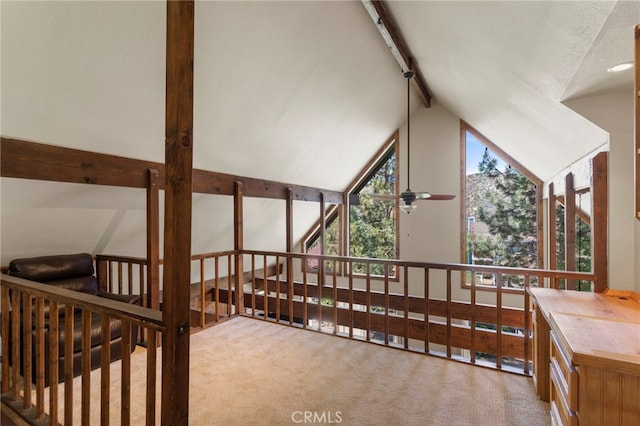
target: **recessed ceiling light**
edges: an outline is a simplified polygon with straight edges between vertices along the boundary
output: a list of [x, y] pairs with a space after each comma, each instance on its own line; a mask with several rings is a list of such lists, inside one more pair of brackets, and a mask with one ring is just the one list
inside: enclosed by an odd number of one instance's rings
[[618, 72], [633, 68], [633, 63], [631, 62], [626, 62], [611, 67], [606, 70], [609, 72]]

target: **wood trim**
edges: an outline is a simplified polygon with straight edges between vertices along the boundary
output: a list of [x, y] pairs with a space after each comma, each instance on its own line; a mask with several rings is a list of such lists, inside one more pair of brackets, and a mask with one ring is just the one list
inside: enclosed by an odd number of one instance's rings
[[236, 291], [235, 294], [234, 303], [236, 307], [236, 312], [243, 312], [243, 297], [244, 293], [241, 289], [244, 282], [242, 278], [243, 274], [243, 257], [240, 253], [244, 248], [244, 232], [243, 222], [244, 212], [243, 208], [244, 204], [244, 187], [242, 182], [236, 182], [235, 186], [234, 207], [234, 245], [237, 252], [234, 263], [235, 269], [235, 278], [234, 282]]
[[635, 113], [634, 117], [635, 135], [635, 218], [640, 221], [640, 25], [636, 25], [634, 33], [635, 33], [634, 76], [634, 105]]
[[[160, 233], [159, 210], [159, 194], [160, 182], [158, 169], [148, 169], [147, 204], [146, 208], [147, 218], [147, 307], [156, 310], [160, 309], [159, 295], [160, 293], [159, 285], [160, 277], [160, 257], [159, 253], [160, 247]], [[144, 267], [140, 265], [141, 271]]]
[[461, 119], [461, 126], [464, 126], [464, 130], [470, 132], [492, 151], [502, 157], [502, 159], [510, 164], [535, 184], [536, 186], [540, 187], [544, 184], [541, 179], [499, 147], [466, 122]]
[[609, 220], [608, 195], [608, 152], [601, 152], [592, 159], [592, 179], [591, 186], [593, 191], [592, 196], [592, 252], [593, 272], [595, 275], [595, 281], [594, 292], [602, 292], [608, 288], [608, 224]]
[[[576, 271], [576, 212], [575, 193], [573, 173], [568, 173], [565, 177], [565, 213], [564, 217], [565, 235], [565, 269], [568, 271]], [[566, 289], [575, 289], [576, 280], [566, 280]]]
[[164, 260], [163, 317], [167, 330], [162, 336], [162, 385], [161, 424], [187, 425], [189, 417], [190, 289], [191, 259], [191, 232], [193, 167], [193, 100], [194, 78], [193, 74], [194, 54], [194, 0], [167, 1], [166, 69], [165, 204]]
[[504, 161], [508, 163], [531, 181], [536, 186], [536, 230], [537, 244], [536, 248], [537, 258], [537, 267], [542, 268], [544, 264], [544, 251], [545, 243], [543, 197], [543, 182], [538, 176], [534, 174], [478, 131], [463, 120], [460, 120], [460, 180], [461, 184], [460, 211], [460, 225], [461, 229], [460, 248], [460, 259], [461, 263], [466, 263], [466, 200], [467, 196], [466, 191], [466, 132], [473, 134], [476, 138]]
[[402, 71], [412, 70], [415, 74], [413, 80], [413, 84], [424, 106], [428, 108], [431, 106], [431, 96], [424, 77], [420, 71], [418, 66], [407, 45], [400, 33], [399, 28], [386, 7], [385, 2], [376, 0], [370, 1], [363, 0], [363, 4], [369, 13], [376, 27], [381, 34], [397, 61]]
[[[1, 137], [0, 142], [0, 176], [14, 178], [127, 187], [138, 188], [147, 188], [147, 175], [149, 169], [157, 170], [159, 175], [159, 190], [165, 190], [165, 164], [81, 150]], [[320, 191], [324, 192], [328, 203], [342, 204], [342, 192], [285, 183], [202, 170], [193, 169], [193, 192], [218, 195], [234, 195], [234, 182], [241, 181], [245, 186], [245, 197], [286, 199], [287, 188], [292, 188], [294, 200], [309, 201], [318, 201]]]
[[555, 188], [552, 181], [548, 186], [548, 224], [549, 258], [549, 262], [548, 269], [554, 270], [557, 269], [557, 232], [556, 223], [557, 219], [556, 204]]
[[467, 200], [466, 179], [466, 129], [467, 131], [466, 123], [462, 120], [460, 120], [459, 132], [460, 150], [460, 190], [461, 194], [460, 199], [460, 229], [461, 235], [459, 239], [460, 241], [460, 263], [467, 263], [467, 242], [466, 240], [467, 232], [466, 204]]

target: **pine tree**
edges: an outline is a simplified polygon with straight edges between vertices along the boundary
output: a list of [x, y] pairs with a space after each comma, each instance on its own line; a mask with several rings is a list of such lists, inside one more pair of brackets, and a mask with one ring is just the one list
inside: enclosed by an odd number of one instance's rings
[[[495, 265], [512, 267], [533, 268], [537, 266], [537, 234], [536, 187], [530, 180], [508, 165], [504, 171], [500, 171], [497, 167], [497, 159], [486, 150], [479, 165], [480, 173], [493, 182], [483, 195], [486, 202], [478, 207], [478, 219], [487, 225], [494, 241], [495, 256], [494, 261]], [[514, 277], [507, 277], [508, 285], [520, 285]]]

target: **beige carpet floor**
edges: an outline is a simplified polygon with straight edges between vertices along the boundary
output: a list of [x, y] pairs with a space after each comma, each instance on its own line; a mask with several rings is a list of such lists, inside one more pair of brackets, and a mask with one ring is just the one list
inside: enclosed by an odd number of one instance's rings
[[[290, 425], [303, 424], [380, 425], [549, 425], [548, 405], [539, 401], [529, 378], [423, 355], [298, 329], [247, 318], [236, 318], [191, 336], [189, 425]], [[144, 425], [144, 393], [132, 384], [132, 425]], [[132, 376], [134, 383], [144, 384], [146, 353], [136, 353], [132, 358]], [[92, 377], [92, 424], [99, 424], [99, 371], [94, 371]], [[119, 391], [113, 390], [112, 399], [114, 409], [109, 424], [119, 424]], [[118, 383], [121, 363], [115, 361], [112, 365], [112, 382]], [[79, 422], [80, 411], [79, 404], [74, 404], [74, 424]], [[80, 384], [78, 379], [74, 396], [80, 397]]]

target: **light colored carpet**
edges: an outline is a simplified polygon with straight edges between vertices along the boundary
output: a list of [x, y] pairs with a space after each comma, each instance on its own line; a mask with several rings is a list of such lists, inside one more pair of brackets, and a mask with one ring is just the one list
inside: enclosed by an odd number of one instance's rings
[[[381, 425], [549, 425], [548, 404], [539, 401], [529, 378], [423, 355], [298, 329], [247, 318], [236, 318], [191, 336], [190, 385], [190, 404], [189, 425], [284, 425], [307, 424]], [[132, 425], [144, 424], [144, 393], [132, 383]], [[146, 354], [137, 352], [132, 358], [132, 379], [144, 387]], [[99, 371], [94, 371], [92, 377], [92, 424], [99, 424]], [[112, 392], [113, 411], [110, 424], [119, 424], [119, 390]], [[112, 382], [119, 382], [120, 361], [112, 364]], [[79, 422], [80, 408], [75, 403], [74, 423]], [[74, 396], [79, 400], [81, 383], [77, 380]]]

